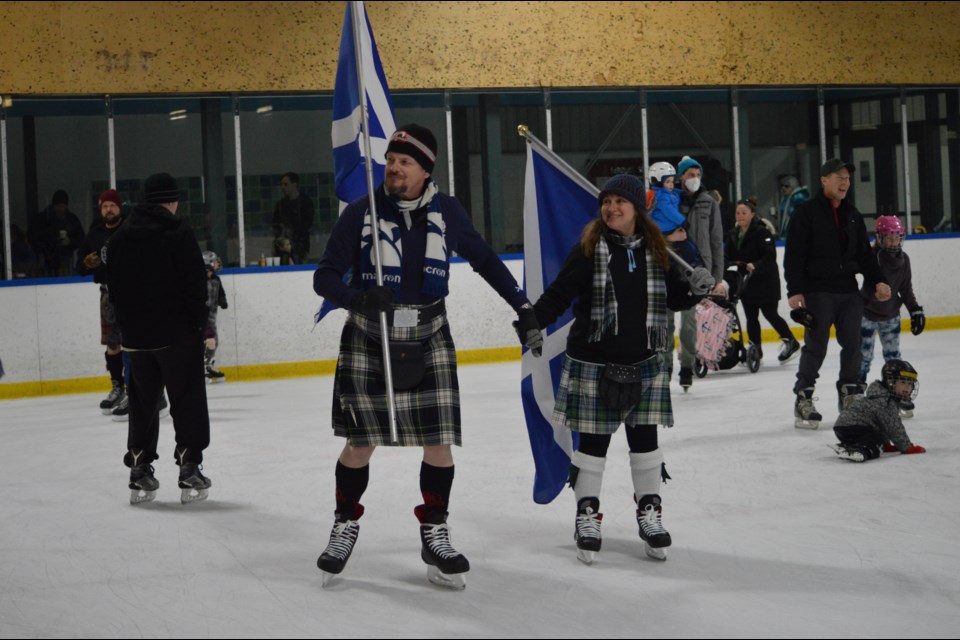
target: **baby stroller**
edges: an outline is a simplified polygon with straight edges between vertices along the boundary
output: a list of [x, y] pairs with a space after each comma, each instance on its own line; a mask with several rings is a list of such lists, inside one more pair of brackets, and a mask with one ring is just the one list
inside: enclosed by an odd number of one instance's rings
[[756, 373], [761, 365], [761, 352], [758, 345], [744, 345], [745, 331], [738, 315], [737, 303], [749, 281], [749, 274], [744, 274], [743, 265], [729, 265], [723, 279], [729, 284], [729, 297], [717, 296], [709, 296], [699, 303], [697, 309], [697, 359], [695, 369], [696, 376], [703, 379], [709, 370], [728, 370], [739, 364], [746, 364], [750, 373]]

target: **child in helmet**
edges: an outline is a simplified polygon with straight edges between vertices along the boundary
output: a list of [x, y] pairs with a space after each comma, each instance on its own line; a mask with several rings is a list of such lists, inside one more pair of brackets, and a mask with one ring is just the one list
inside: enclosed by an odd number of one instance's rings
[[657, 162], [650, 166], [648, 173], [650, 177], [651, 189], [655, 199], [649, 215], [651, 219], [657, 226], [666, 240], [670, 243], [673, 251], [692, 267], [704, 267], [705, 263], [695, 243], [689, 239], [685, 227], [686, 219], [679, 210], [680, 194], [673, 189], [676, 176], [676, 169], [669, 162]]
[[914, 400], [918, 392], [919, 384], [917, 370], [909, 363], [899, 359], [890, 359], [883, 365], [881, 379], [871, 383], [864, 396], [859, 396], [848, 406], [842, 410], [835, 424], [834, 431], [840, 442], [834, 449], [840, 458], [854, 462], [862, 462], [879, 457], [881, 449], [885, 452], [899, 452], [903, 454], [918, 454], [927, 452], [923, 447], [912, 443], [906, 432], [900, 416], [901, 403]]
[[224, 380], [224, 374], [214, 368], [214, 357], [218, 344], [217, 324], [216, 326], [218, 308], [227, 309], [228, 305], [225, 293], [220, 278], [216, 275], [222, 269], [222, 264], [217, 254], [212, 251], [204, 251], [202, 255], [207, 269], [208, 285], [208, 300], [207, 304], [209, 312], [207, 325], [204, 332], [205, 344], [205, 361], [206, 375], [208, 382], [220, 382]]
[[[861, 325], [861, 348], [862, 360], [860, 374], [860, 385], [865, 385], [873, 357], [875, 335], [879, 333], [884, 361], [901, 358], [899, 343], [901, 326], [900, 321], [900, 305], [906, 305], [911, 317], [911, 332], [917, 336], [923, 331], [925, 324], [923, 309], [918, 303], [912, 288], [912, 272], [909, 257], [903, 250], [904, 228], [896, 216], [879, 216], [876, 220], [876, 239], [873, 251], [885, 280], [889, 283], [893, 296], [886, 302], [878, 302], [872, 287], [864, 286], [862, 293], [864, 300], [864, 310]], [[903, 402], [902, 409], [906, 418], [912, 416], [913, 402], [908, 399]]]

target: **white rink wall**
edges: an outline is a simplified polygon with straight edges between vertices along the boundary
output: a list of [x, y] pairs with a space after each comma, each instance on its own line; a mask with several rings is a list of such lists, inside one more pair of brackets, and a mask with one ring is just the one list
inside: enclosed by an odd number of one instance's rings
[[[222, 367], [335, 360], [345, 312], [336, 310], [314, 328], [312, 319], [321, 302], [312, 289], [313, 271], [276, 268], [221, 275], [230, 307], [219, 312], [218, 328], [221, 339], [216, 362]], [[6, 372], [1, 384], [84, 378], [104, 375], [103, 347], [99, 343], [99, 289], [92, 281], [61, 284], [33, 284], [0, 287], [0, 357]], [[518, 346], [511, 324], [515, 313], [465, 262], [451, 264], [451, 293], [447, 300], [451, 328], [459, 351]], [[905, 244], [913, 265], [915, 291], [929, 318], [960, 316], [957, 276], [960, 265], [960, 237], [911, 239]], [[522, 281], [522, 259], [508, 259], [506, 263], [518, 281]], [[787, 317], [786, 297], [781, 302], [781, 314]], [[781, 266], [783, 248], [777, 249]]]

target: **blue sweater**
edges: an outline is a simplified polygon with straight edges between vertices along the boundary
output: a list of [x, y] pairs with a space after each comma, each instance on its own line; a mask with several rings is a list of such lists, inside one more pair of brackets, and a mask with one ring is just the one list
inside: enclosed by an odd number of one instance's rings
[[[314, 275], [314, 291], [342, 308], [349, 308], [351, 300], [361, 291], [376, 284], [362, 282], [360, 276], [360, 241], [364, 220], [368, 207], [368, 197], [363, 197], [350, 204], [343, 212], [334, 227], [322, 258]], [[518, 310], [527, 300], [511, 273], [493, 250], [474, 228], [468, 214], [455, 198], [438, 192], [439, 206], [444, 221], [446, 246], [451, 255], [455, 253], [469, 262], [473, 268], [514, 310]], [[394, 302], [401, 304], [431, 304], [440, 298], [422, 293], [426, 242], [426, 207], [412, 212], [409, 225], [391, 198], [385, 195], [381, 184], [376, 191], [378, 216], [397, 224], [401, 234], [402, 251], [401, 270], [401, 289]], [[349, 269], [353, 269], [349, 284], [342, 280]]]

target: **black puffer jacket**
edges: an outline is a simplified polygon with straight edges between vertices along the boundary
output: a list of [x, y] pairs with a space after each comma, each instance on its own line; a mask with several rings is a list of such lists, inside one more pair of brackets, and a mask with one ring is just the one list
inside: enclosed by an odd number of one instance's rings
[[738, 242], [740, 229], [736, 226], [727, 232], [725, 240], [725, 252], [727, 264], [738, 264], [744, 266], [750, 262], [755, 266], [754, 271], [750, 274], [745, 287], [740, 295], [741, 300], [753, 304], [762, 304], [766, 302], [779, 300], [781, 296], [779, 269], [776, 260], [776, 245], [767, 227], [758, 218], [754, 217], [742, 240]]
[[857, 273], [864, 273], [865, 285], [872, 287], [878, 282], [885, 282], [876, 261], [872, 256], [863, 219], [859, 211], [844, 199], [837, 210], [838, 226], [831, 203], [821, 189], [814, 197], [799, 206], [790, 221], [785, 249], [784, 270], [788, 296], [813, 292], [850, 293], [858, 291]]
[[115, 305], [125, 347], [135, 349], [159, 349], [182, 341], [195, 334], [198, 340], [207, 320], [207, 276], [200, 249], [188, 223], [159, 205], [139, 205], [128, 219], [113, 235], [107, 249], [108, 284], [111, 300]]

